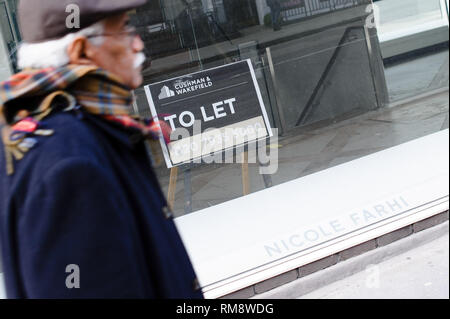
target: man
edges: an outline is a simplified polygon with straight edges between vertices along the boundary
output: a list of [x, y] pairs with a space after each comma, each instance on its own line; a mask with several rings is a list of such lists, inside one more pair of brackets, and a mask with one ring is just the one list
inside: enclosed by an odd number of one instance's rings
[[[19, 19], [24, 42], [19, 53], [19, 65], [25, 70], [0, 85], [0, 112], [2, 119], [2, 143], [0, 153], [0, 229], [3, 267], [8, 298], [203, 298], [202, 293], [185, 249], [175, 227], [171, 214], [150, 164], [145, 145], [146, 139], [158, 139], [161, 132], [158, 124], [130, 117], [131, 91], [142, 84], [141, 70], [143, 43], [130, 26], [127, 11], [144, 4], [145, 0], [112, 0], [104, 1], [78, 0], [74, 11], [72, 0], [20, 0]], [[79, 12], [79, 28], [67, 27], [75, 24]]]
[[278, 31], [281, 30], [281, 19], [282, 21], [281, 12], [281, 7], [280, 0], [267, 0], [267, 5], [271, 8], [272, 26], [274, 31]]

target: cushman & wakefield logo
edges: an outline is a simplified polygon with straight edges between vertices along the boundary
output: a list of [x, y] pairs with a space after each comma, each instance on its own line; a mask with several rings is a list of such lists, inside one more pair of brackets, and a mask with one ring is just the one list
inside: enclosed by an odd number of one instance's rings
[[175, 96], [175, 92], [172, 90], [170, 90], [168, 86], [164, 85], [161, 89], [161, 92], [158, 97], [159, 99], [160, 100], [161, 100]]
[[212, 87], [213, 83], [210, 77], [206, 76], [207, 77], [202, 77], [197, 79], [189, 80], [179, 79], [173, 83], [173, 87], [171, 88], [165, 84], [161, 89], [161, 91], [158, 97], [160, 101], [161, 100], [172, 97], [195, 92]]

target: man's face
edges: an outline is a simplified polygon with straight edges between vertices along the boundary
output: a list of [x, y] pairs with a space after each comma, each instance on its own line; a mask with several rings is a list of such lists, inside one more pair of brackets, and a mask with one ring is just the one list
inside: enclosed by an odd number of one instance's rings
[[143, 79], [141, 74], [142, 66], [136, 67], [134, 66], [137, 55], [144, 49], [144, 45], [140, 37], [131, 35], [127, 32], [130, 28], [128, 14], [124, 13], [105, 19], [104, 27], [104, 34], [109, 35], [103, 37], [103, 43], [97, 47], [89, 43], [89, 57], [92, 62], [101, 68], [106, 70], [119, 77], [123, 83], [132, 89], [138, 88], [142, 83]]

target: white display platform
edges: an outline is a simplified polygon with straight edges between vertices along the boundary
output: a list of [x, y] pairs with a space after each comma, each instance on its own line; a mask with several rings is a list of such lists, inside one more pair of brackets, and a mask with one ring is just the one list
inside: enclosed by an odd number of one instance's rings
[[206, 297], [215, 298], [225, 295], [393, 231], [444, 211], [448, 210], [449, 186], [449, 129], [443, 131], [292, 181], [176, 219], [176, 223], [188, 250]]

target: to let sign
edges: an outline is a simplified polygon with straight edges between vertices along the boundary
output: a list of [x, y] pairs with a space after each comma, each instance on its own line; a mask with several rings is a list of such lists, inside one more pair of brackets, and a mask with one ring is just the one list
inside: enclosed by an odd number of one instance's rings
[[153, 116], [161, 121], [165, 121], [172, 129], [176, 138], [167, 146], [162, 138], [161, 142], [166, 162], [169, 168], [179, 165], [192, 162], [214, 153], [232, 149], [250, 142], [267, 138], [273, 135], [251, 62], [251, 60], [246, 60], [148, 85], [145, 90]]

